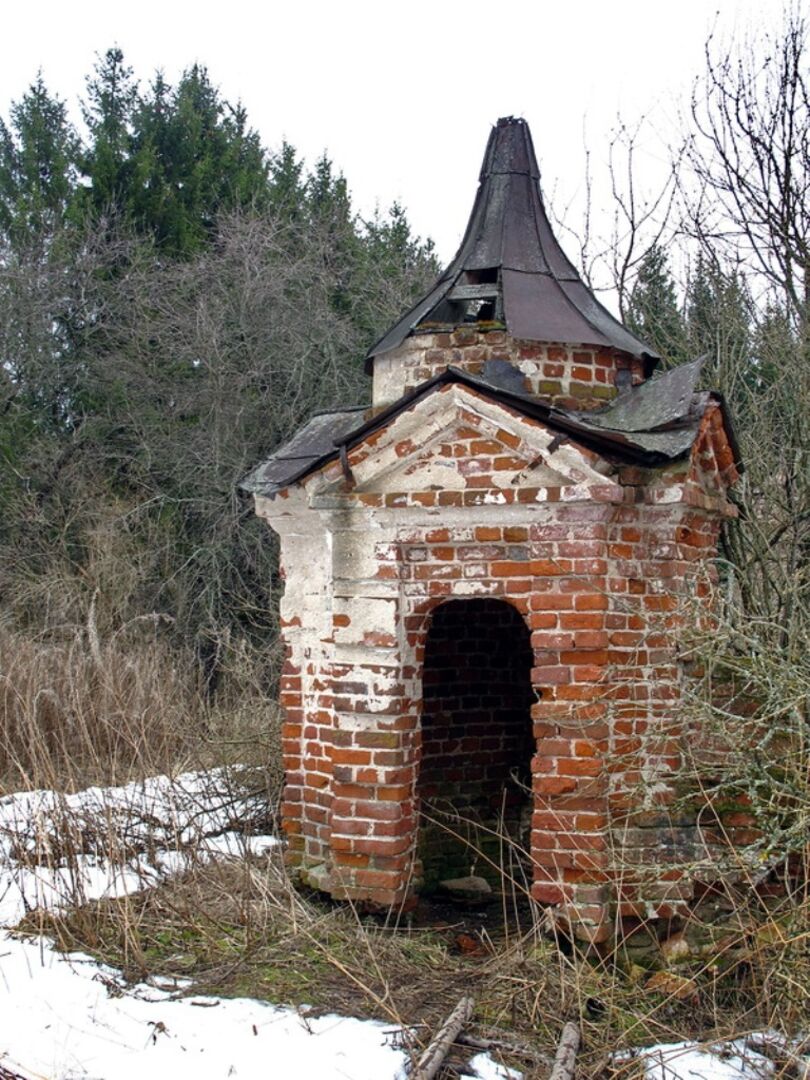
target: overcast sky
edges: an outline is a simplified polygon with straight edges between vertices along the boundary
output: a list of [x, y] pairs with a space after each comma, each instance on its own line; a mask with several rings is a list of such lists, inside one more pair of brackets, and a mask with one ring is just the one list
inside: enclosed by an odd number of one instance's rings
[[411, 0], [407, 3], [310, 0], [279, 2], [142, 0], [138, 3], [90, 0], [31, 0], [7, 5], [0, 73], [0, 110], [6, 116], [10, 100], [19, 97], [41, 66], [48, 86], [69, 101], [78, 118], [78, 101], [96, 53], [118, 43], [142, 80], [160, 68], [170, 80], [196, 60], [204, 64], [228, 101], [241, 99], [267, 147], [276, 148], [285, 137], [312, 162], [324, 149], [347, 177], [356, 208], [366, 214], [397, 199], [403, 203], [417, 232], [432, 236], [444, 261], [454, 253], [466, 220], [489, 127], [500, 115], [524, 116], [531, 126], [547, 194], [562, 206], [581, 189], [584, 131], [593, 155], [603, 157], [619, 111], [629, 121], [647, 112], [663, 139], [645, 141], [648, 168], [654, 170], [692, 79], [701, 70], [704, 41], [713, 25], [724, 40], [761, 21], [779, 24], [783, 0], [678, 0], [673, 4], [648, 0], [488, 0]]

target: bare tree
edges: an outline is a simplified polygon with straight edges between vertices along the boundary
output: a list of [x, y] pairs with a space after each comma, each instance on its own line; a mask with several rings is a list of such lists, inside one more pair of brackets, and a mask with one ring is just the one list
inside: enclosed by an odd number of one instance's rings
[[[261, 666], [274, 638], [277, 567], [273, 536], [256, 517], [237, 483], [318, 408], [362, 403], [368, 391], [362, 360], [367, 347], [435, 270], [417, 242], [402, 238], [409, 265], [392, 250], [385, 220], [360, 233], [350, 218], [309, 220], [278, 213], [235, 212], [219, 219], [215, 243], [188, 261], [166, 260], [147, 242], [108, 222], [88, 229], [79, 242], [41, 264], [21, 258], [0, 263], [0, 509], [0, 602], [18, 621], [84, 624], [90, 603], [102, 632], [151, 610], [168, 613], [175, 642], [192, 647], [212, 683], [229, 652], [252, 651]], [[371, 257], [367, 246], [374, 242], [382, 257]], [[58, 600], [51, 619], [45, 606]]]
[[689, 107], [693, 131], [687, 143], [688, 181], [683, 187], [689, 229], [704, 247], [731, 261], [743, 260], [765, 280], [773, 294], [781, 298], [794, 323], [805, 332], [810, 306], [810, 117], [807, 24], [797, 8], [787, 9], [781, 29], [765, 29], [730, 51], [712, 35], [705, 46], [705, 75], [695, 83]]
[[[641, 144], [653, 134], [652, 120], [646, 115], [630, 125], [619, 117], [607, 145], [603, 168], [594, 166], [594, 155], [586, 141], [582, 174], [585, 190], [579, 223], [571, 225], [571, 203], [560, 210], [551, 198], [548, 209], [560, 231], [569, 238], [583, 278], [592, 290], [615, 296], [621, 320], [625, 320], [635, 277], [646, 254], [655, 246], [664, 244], [673, 232], [680, 150], [671, 152], [671, 160], [653, 177], [642, 182], [638, 161]], [[597, 198], [603, 198], [614, 208], [609, 216], [595, 215], [594, 208]]]

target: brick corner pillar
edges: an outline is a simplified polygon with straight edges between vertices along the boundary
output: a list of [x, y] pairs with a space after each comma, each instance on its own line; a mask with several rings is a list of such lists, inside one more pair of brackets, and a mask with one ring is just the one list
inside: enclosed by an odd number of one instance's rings
[[304, 877], [327, 860], [324, 826], [330, 796], [331, 766], [320, 740], [332, 729], [333, 717], [328, 683], [329, 661], [325, 649], [331, 633], [331, 585], [328, 562], [328, 547], [323, 527], [313, 518], [305, 489], [292, 492], [281, 492], [275, 500], [256, 496], [256, 511], [279, 536], [279, 572], [285, 586], [280, 600], [280, 628], [284, 659], [279, 682], [279, 700], [283, 713], [281, 734], [284, 780], [280, 810], [281, 826], [286, 838], [285, 862], [295, 876]]
[[[297, 871], [305, 861], [305, 840], [303, 830], [303, 800], [305, 780], [303, 743], [304, 713], [302, 695], [302, 682], [300, 666], [295, 662], [293, 648], [288, 639], [283, 647], [285, 657], [279, 682], [279, 702], [283, 712], [281, 731], [281, 743], [284, 778], [282, 801], [280, 809], [281, 825], [286, 839], [285, 862], [290, 869]], [[282, 627], [283, 632], [288, 632], [286, 627]]]
[[414, 804], [416, 769], [416, 706], [407, 693], [402, 677], [399, 602], [393, 599], [372, 599], [354, 596], [344, 606], [336, 647], [362, 642], [365, 654], [362, 662], [334, 664], [332, 686], [335, 721], [329, 752], [332, 765], [332, 799], [330, 817], [330, 893], [336, 899], [361, 901], [366, 906], [382, 909], [406, 905], [411, 899], [416, 834]]
[[328, 819], [331, 797], [332, 763], [327, 752], [332, 738], [333, 722], [328, 677], [311, 662], [294, 660], [298, 649], [288, 640], [285, 646], [287, 655], [280, 682], [281, 702], [284, 712], [282, 731], [282, 746], [285, 777], [280, 811], [283, 830], [287, 841], [285, 863], [294, 874], [310, 884], [317, 885], [308, 877], [327, 863], [329, 842]]
[[[594, 670], [589, 681], [572, 681], [544, 689], [543, 699], [533, 707], [534, 731], [538, 751], [532, 762], [535, 807], [532, 822], [533, 898], [540, 903], [557, 906], [559, 917], [578, 939], [599, 944], [612, 936], [609, 879], [607, 829], [608, 824], [607, 777], [604, 760], [608, 738], [605, 705], [598, 700], [606, 688]], [[572, 680], [583, 676], [572, 671]]]
[[614, 673], [612, 734], [610, 760], [610, 821], [616, 901], [617, 932], [626, 932], [651, 919], [677, 919], [686, 915], [694, 894], [694, 867], [706, 853], [695, 815], [682, 798], [690, 788], [688, 749], [697, 734], [686, 723], [683, 702], [686, 673], [678, 653], [682, 628], [694, 619], [696, 606], [709, 602], [709, 583], [717, 574], [710, 560], [716, 551], [720, 522], [726, 513], [724, 500], [708, 497], [688, 482], [689, 461], [664, 471], [650, 472], [633, 468], [624, 468], [622, 480], [627, 492], [624, 505], [618, 508], [610, 535], [612, 630], [610, 652]]

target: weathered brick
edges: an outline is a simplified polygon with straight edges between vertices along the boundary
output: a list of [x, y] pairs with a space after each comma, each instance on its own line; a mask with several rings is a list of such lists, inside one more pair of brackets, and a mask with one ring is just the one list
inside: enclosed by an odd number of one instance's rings
[[[664, 779], [681, 768], [678, 703], [687, 671], [676, 666], [673, 652], [687, 576], [715, 550], [718, 524], [700, 486], [700, 469], [735, 466], [718, 421], [716, 446], [705, 440], [690, 464], [669, 470], [621, 469], [627, 502], [615, 504], [614, 476], [597, 463], [601, 478], [582, 501], [555, 485], [545, 489], [524, 470], [531, 460], [543, 469], [537, 421], [507, 409], [495, 425], [487, 395], [470, 390], [474, 405], [458, 406], [466, 392], [447, 384], [435, 392], [454, 402], [455, 418], [430, 451], [433, 473], [423, 490], [357, 492], [341, 490], [335, 522], [333, 561], [349, 599], [334, 610], [313, 559], [306, 601], [298, 614], [288, 606], [281, 621], [287, 651], [280, 687], [288, 714], [282, 733], [287, 782], [281, 811], [292, 864], [333, 864], [334, 895], [377, 903], [404, 899], [415, 865], [419, 799], [467, 797], [486, 770], [532, 765], [532, 848], [537, 860], [533, 894], [539, 902], [562, 905], [561, 914], [590, 941], [606, 930], [606, 905], [618, 900], [620, 914], [675, 911], [691, 885], [670, 875], [689, 842], [688, 829], [662, 848], [665, 824], [637, 828], [614, 820], [637, 809], [640, 785], [652, 775], [659, 787], [648, 794], [651, 809], [670, 815], [673, 796]], [[485, 359], [523, 360], [530, 394], [554, 386], [554, 400], [591, 407], [613, 392], [613, 375], [621, 364], [642, 379], [641, 365], [611, 351], [513, 340], [466, 326], [455, 333], [416, 335], [406, 343], [415, 385], [450, 363], [475, 372]], [[443, 734], [430, 734], [431, 682], [458, 664], [469, 687], [495, 654], [505, 630], [498, 623], [477, 639], [474, 619], [459, 612], [457, 648], [448, 638], [442, 665], [428, 672], [430, 631], [443, 600], [476, 596], [509, 599], [525, 624], [527, 696], [513, 717], [525, 724], [519, 751], [510, 749], [511, 730], [498, 712], [499, 694], [478, 688], [442, 701]], [[406, 463], [413, 478], [421, 467], [416, 405], [400, 436], [383, 426], [349, 454], [358, 478], [379, 453]], [[569, 436], [557, 462], [580, 453], [582, 476], [600, 458]], [[362, 598], [368, 588], [370, 600], [389, 595], [397, 617], [372, 620]], [[296, 592], [297, 551], [284, 550], [287, 600]], [[639, 871], [634, 893], [613, 888], [622, 866]], [[745, 837], [753, 827], [744, 810], [723, 826]], [[447, 469], [465, 485], [464, 490], [434, 485], [434, 474]], [[345, 481], [338, 462], [322, 473], [336, 492]], [[362, 660], [363, 648], [382, 665], [376, 674]], [[300, 527], [291, 546], [306, 543], [306, 527]], [[683, 504], [666, 502], [676, 491]]]

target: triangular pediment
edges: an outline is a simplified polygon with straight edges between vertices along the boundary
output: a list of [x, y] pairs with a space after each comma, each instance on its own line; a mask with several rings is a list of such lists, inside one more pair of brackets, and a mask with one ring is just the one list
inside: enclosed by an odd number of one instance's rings
[[[538, 420], [519, 415], [516, 411], [461, 384], [441, 386], [392, 419], [384, 429], [375, 431], [370, 437], [351, 449], [344, 462], [351, 474], [350, 490], [356, 493], [405, 493], [478, 488], [556, 488], [581, 491], [595, 485], [605, 486], [611, 466], [597, 455]], [[346, 471], [332, 466], [317, 485], [318, 492], [346, 490]]]

